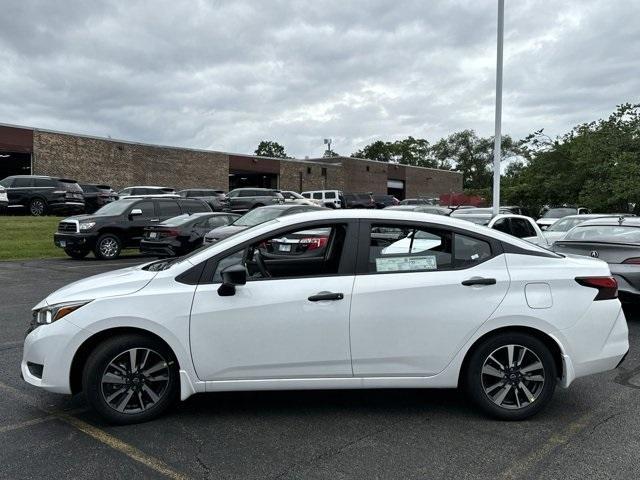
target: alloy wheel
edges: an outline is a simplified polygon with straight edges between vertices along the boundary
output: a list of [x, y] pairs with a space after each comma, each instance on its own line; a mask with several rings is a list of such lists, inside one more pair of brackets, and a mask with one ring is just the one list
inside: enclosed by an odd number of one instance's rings
[[116, 254], [118, 249], [118, 245], [115, 239], [111, 238], [105, 238], [100, 242], [99, 249], [103, 257], [108, 258], [112, 257]]
[[502, 408], [514, 410], [524, 408], [534, 403], [542, 393], [545, 381], [545, 370], [542, 362], [538, 356], [530, 349], [521, 345], [510, 344], [501, 346], [492, 352], [484, 361], [481, 372], [482, 387], [487, 397], [496, 405]]
[[126, 414], [131, 414], [143, 412], [155, 406], [167, 392], [170, 379], [169, 365], [163, 356], [153, 350], [146, 348], [133, 348], [119, 354], [106, 366], [101, 379], [101, 390], [102, 396], [107, 405], [118, 412]]
[[45, 206], [43, 201], [38, 199], [35, 199], [31, 201], [30, 206], [30, 213], [34, 216], [40, 216], [44, 214]]

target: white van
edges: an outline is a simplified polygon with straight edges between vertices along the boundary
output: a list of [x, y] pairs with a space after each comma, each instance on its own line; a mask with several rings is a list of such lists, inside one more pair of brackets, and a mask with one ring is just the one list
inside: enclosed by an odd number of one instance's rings
[[319, 190], [315, 191], [309, 191], [301, 192], [302, 196], [309, 199], [318, 200], [325, 206], [331, 208], [343, 208], [343, 195], [342, 191], [336, 190]]

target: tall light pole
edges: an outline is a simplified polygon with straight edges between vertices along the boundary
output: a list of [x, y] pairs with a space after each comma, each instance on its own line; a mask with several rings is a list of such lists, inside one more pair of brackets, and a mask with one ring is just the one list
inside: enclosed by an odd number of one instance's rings
[[504, 26], [504, 0], [498, 0], [497, 49], [496, 86], [495, 126], [494, 149], [494, 159], [493, 166], [494, 170], [493, 181], [493, 215], [499, 214], [500, 198], [500, 178], [501, 156], [501, 126], [502, 104], [502, 88], [503, 66], [503, 48]]

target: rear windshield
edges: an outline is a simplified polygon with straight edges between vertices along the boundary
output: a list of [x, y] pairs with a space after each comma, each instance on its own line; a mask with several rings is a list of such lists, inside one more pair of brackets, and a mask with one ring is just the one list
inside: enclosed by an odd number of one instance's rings
[[80, 186], [76, 181], [72, 180], [63, 179], [59, 179], [58, 182], [59, 188], [60, 188], [67, 191], [76, 192], [82, 192], [82, 188]]
[[240, 226], [254, 226], [274, 219], [284, 214], [286, 210], [278, 208], [270, 208], [262, 207], [250, 211], [234, 222], [233, 225]]
[[547, 232], [566, 232], [578, 225], [589, 219], [588, 217], [583, 218], [579, 217], [574, 217], [570, 218], [564, 218], [559, 220], [550, 226], [547, 230]]
[[545, 218], [560, 218], [571, 215], [575, 215], [578, 213], [576, 208], [553, 208], [544, 213], [542, 217]]
[[568, 233], [564, 240], [565, 241], [601, 242], [606, 243], [629, 243], [636, 244], [640, 243], [640, 227], [613, 225], [594, 226], [579, 226]]

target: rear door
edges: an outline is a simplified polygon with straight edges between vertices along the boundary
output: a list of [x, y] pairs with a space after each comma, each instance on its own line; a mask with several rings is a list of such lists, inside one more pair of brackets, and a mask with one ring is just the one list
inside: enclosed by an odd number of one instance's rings
[[360, 232], [357, 274], [354, 285], [350, 323], [353, 370], [356, 376], [428, 376], [441, 372], [472, 334], [489, 318], [505, 296], [509, 285], [509, 279], [505, 259], [498, 242], [463, 230], [449, 230], [426, 224], [407, 222], [376, 222], [362, 221]]

